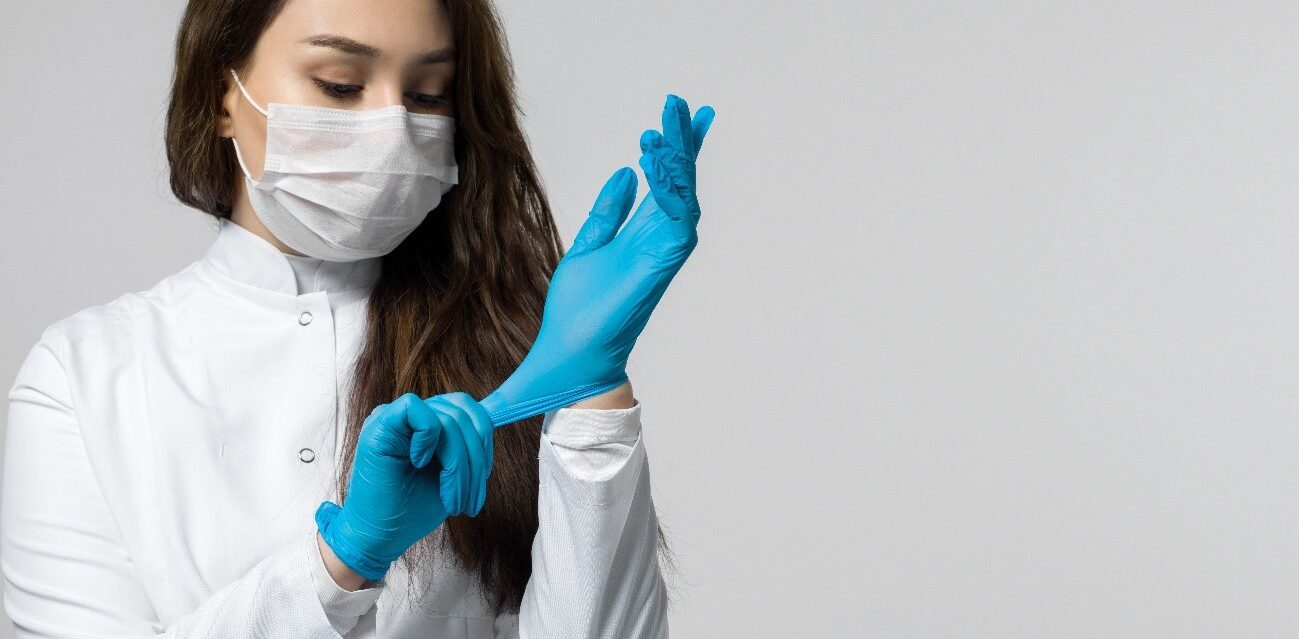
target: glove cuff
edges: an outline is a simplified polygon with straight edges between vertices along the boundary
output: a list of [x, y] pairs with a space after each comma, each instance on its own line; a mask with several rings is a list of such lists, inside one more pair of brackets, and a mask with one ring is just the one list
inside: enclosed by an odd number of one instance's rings
[[371, 581], [380, 581], [385, 575], [394, 559], [386, 559], [365, 551], [352, 542], [344, 533], [347, 528], [344, 522], [339, 522], [338, 518], [344, 509], [332, 502], [327, 500], [321, 503], [315, 512], [315, 521], [322, 538], [340, 560], [359, 575]]
[[[629, 380], [624, 370], [620, 371], [616, 378], [608, 381], [592, 383], [544, 396], [508, 403], [502, 402], [488, 403], [488, 398], [484, 398], [484, 404], [488, 411], [494, 428], [567, 406], [578, 401], [599, 395], [612, 390]], [[498, 408], [496, 404], [506, 404]]]

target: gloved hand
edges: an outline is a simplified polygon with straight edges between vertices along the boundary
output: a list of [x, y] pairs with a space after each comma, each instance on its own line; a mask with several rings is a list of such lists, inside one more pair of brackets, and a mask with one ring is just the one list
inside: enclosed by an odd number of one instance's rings
[[666, 288], [696, 246], [700, 209], [696, 194], [696, 159], [703, 139], [715, 113], [711, 106], [700, 107], [692, 121], [687, 102], [669, 93], [662, 116], [663, 132], [646, 130], [639, 139], [642, 152], [639, 162], [651, 189], [620, 233], [620, 229], [635, 199], [637, 182], [634, 170], [623, 166], [605, 183], [590, 214], [552, 276], [536, 341], [515, 372], [498, 388], [482, 400], [496, 428], [612, 390], [628, 380], [625, 369], [629, 354]]
[[[389, 403], [378, 405], [365, 420], [359, 438], [348, 493], [342, 507], [326, 500], [316, 509], [315, 520], [322, 537], [339, 559], [360, 575], [375, 582], [383, 577], [392, 563], [416, 542], [433, 531], [449, 516], [462, 513], [477, 515], [483, 506], [493, 458], [493, 430], [486, 410], [467, 393], [454, 392], [423, 399], [410, 391]], [[428, 466], [434, 456], [439, 464]]]

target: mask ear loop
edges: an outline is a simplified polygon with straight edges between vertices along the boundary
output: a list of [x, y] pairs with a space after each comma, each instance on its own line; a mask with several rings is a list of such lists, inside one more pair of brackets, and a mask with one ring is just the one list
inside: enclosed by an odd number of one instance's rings
[[263, 115], [268, 117], [267, 111], [263, 109], [255, 103], [242, 84], [237, 74], [232, 67], [230, 71], [239, 89], [248, 102]]
[[[257, 110], [265, 116], [269, 117], [267, 112], [255, 103], [242, 84], [236, 72], [231, 67], [230, 71], [235, 80], [236, 84], [246, 100]], [[238, 145], [237, 141], [232, 135], [231, 140], [235, 150], [237, 160], [243, 172], [249, 180], [253, 180], [251, 174], [243, 160]]]

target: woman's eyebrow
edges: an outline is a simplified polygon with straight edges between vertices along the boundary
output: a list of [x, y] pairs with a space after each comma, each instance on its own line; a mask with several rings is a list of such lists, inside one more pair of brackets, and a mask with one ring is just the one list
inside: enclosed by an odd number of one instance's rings
[[[340, 35], [330, 34], [318, 34], [302, 39], [301, 42], [317, 46], [333, 48], [349, 54], [378, 59], [384, 56], [378, 48]], [[424, 53], [419, 57], [418, 62], [422, 64], [432, 64], [456, 61], [456, 51], [454, 47], [449, 46]]]

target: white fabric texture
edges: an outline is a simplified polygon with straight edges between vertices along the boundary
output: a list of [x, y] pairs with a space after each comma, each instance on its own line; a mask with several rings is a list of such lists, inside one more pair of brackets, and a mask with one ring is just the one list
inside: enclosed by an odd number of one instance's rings
[[343, 404], [365, 325], [369, 291], [378, 275], [379, 258], [342, 262], [291, 258], [248, 230], [222, 218], [216, 239], [203, 257], [145, 291], [130, 293], [66, 316], [47, 327], [27, 355], [10, 390], [0, 511], [0, 557], [4, 603], [19, 637], [250, 637], [311, 638], [666, 637], [666, 601], [656, 550], [656, 521], [641, 430], [641, 404], [625, 409], [561, 409], [545, 414], [540, 445], [540, 527], [532, 547], [533, 569], [520, 614], [494, 615], [475, 579], [444, 561], [418, 580], [429, 588], [427, 599], [408, 591], [407, 574], [399, 561], [382, 581], [348, 593], [328, 575], [315, 542], [314, 510], [322, 499], [337, 499], [334, 482]]

